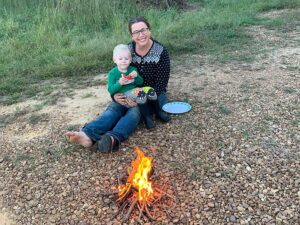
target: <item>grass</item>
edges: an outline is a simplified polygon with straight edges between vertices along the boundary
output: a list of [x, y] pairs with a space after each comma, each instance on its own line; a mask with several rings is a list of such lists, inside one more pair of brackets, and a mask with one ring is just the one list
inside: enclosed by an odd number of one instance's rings
[[[43, 147], [43, 152], [44, 156], [54, 161], [58, 161], [59, 160], [63, 157], [67, 155], [71, 154], [76, 150], [78, 146], [70, 145], [69, 143], [64, 136], [60, 136], [58, 137], [54, 130], [53, 133], [51, 133], [49, 140], [46, 141], [46, 144], [44, 149]], [[52, 144], [54, 143], [51, 141], [57, 138], [59, 138], [59, 144], [54, 146]]]
[[34, 125], [38, 124], [41, 121], [45, 120], [49, 118], [49, 115], [44, 113], [42, 114], [34, 113], [30, 115], [28, 121], [29, 119], [29, 124]]
[[87, 98], [89, 98], [95, 95], [92, 93], [87, 93], [81, 96], [82, 99]]
[[17, 153], [17, 154], [13, 161], [12, 162], [15, 166], [19, 167], [20, 166], [25, 166], [27, 164], [28, 171], [29, 169], [30, 171], [35, 169], [36, 167], [36, 160], [34, 156], [32, 156], [27, 153], [25, 154], [21, 153]]
[[275, 140], [271, 139], [262, 139], [260, 142], [260, 143], [263, 148], [268, 150], [273, 149], [277, 147], [277, 144]]
[[14, 114], [14, 118], [16, 118], [27, 114], [30, 110], [29, 111], [28, 107], [23, 108], [19, 107], [16, 107], [15, 110]]
[[[73, 77], [83, 80], [85, 76], [107, 71], [112, 65], [111, 55], [113, 47], [118, 43], [127, 43], [131, 40], [127, 30], [127, 20], [133, 15], [144, 15], [152, 23], [152, 36], [167, 46], [172, 56], [179, 56], [183, 54], [206, 54], [221, 62], [232, 60], [252, 61], [260, 48], [245, 31], [245, 27], [259, 24], [278, 29], [284, 29], [285, 25], [295, 18], [299, 19], [299, 15], [292, 13], [283, 18], [259, 18], [257, 14], [274, 9], [297, 8], [300, 4], [298, 0], [239, 0], [195, 0], [191, 1], [204, 6], [197, 11], [179, 11], [174, 8], [163, 10], [152, 8], [139, 8], [133, 0], [118, 1], [92, 0], [59, 1], [53, 0], [0, 0], [1, 7], [0, 12], [0, 104], [12, 104], [51, 89], [51, 83], [61, 79], [65, 81]], [[293, 26], [298, 25], [294, 21]]]

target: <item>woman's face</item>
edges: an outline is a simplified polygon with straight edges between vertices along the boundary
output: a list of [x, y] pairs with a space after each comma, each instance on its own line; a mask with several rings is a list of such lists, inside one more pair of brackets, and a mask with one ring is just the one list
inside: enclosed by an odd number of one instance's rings
[[150, 40], [151, 34], [151, 33], [149, 29], [145, 23], [143, 22], [138, 22], [133, 24], [132, 23], [131, 29], [131, 33], [132, 39], [136, 44], [137, 45], [141, 47], [147, 46], [147, 43], [148, 45]]

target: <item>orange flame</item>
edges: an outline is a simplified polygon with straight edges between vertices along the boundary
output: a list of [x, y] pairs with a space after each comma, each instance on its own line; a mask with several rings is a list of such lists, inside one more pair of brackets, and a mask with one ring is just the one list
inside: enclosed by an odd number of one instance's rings
[[130, 190], [132, 186], [138, 191], [138, 199], [140, 202], [145, 201], [147, 201], [151, 196], [153, 192], [152, 185], [148, 178], [152, 168], [152, 158], [150, 157], [146, 157], [142, 151], [137, 147], [133, 148], [137, 154], [137, 158], [136, 159], [132, 161], [131, 166], [132, 164], [132, 169], [127, 180], [126, 185], [123, 185], [119, 187], [119, 199], [122, 199]]

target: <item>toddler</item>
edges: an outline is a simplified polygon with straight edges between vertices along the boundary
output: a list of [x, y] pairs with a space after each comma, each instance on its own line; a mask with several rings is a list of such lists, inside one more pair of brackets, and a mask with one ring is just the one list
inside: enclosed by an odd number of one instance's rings
[[137, 87], [142, 86], [143, 82], [143, 78], [139, 75], [136, 68], [130, 65], [131, 61], [131, 54], [129, 49], [127, 45], [123, 44], [119, 44], [114, 48], [113, 55], [113, 60], [116, 66], [108, 72], [108, 90], [111, 95], [113, 95], [116, 93], [120, 93], [124, 94], [128, 98], [134, 100], [138, 105], [141, 113], [144, 119], [145, 125], [148, 130], [155, 127], [153, 120], [146, 103], [148, 99], [149, 100], [153, 101], [154, 105], [158, 105], [155, 108], [156, 113], [158, 116], [163, 113], [158, 104], [156, 92], [153, 88], [148, 86], [144, 87]]

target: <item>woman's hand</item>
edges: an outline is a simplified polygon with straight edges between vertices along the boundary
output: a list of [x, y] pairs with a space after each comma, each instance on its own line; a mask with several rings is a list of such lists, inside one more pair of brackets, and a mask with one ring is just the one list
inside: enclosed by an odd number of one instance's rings
[[135, 102], [131, 99], [127, 98], [124, 94], [118, 93], [116, 93], [113, 97], [115, 101], [122, 105], [126, 105], [130, 107], [133, 107], [137, 106], [137, 103]]
[[126, 99], [126, 105], [130, 107], [134, 107], [137, 106], [137, 103], [131, 99], [127, 98]]
[[115, 101], [122, 105], [126, 105], [127, 103], [126, 99], [127, 101], [127, 99], [125, 95], [120, 93], [115, 93], [113, 97]]

